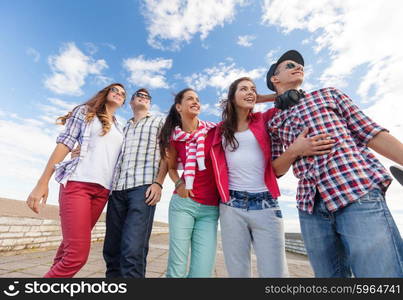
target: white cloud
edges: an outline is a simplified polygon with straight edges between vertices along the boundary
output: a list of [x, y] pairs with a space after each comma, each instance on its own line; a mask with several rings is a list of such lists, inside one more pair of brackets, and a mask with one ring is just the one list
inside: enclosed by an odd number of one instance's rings
[[50, 97], [52, 98], [48, 98], [48, 100], [49, 102], [57, 107], [64, 109], [68, 111], [70, 111], [79, 104], [77, 103], [67, 102], [63, 100], [56, 98]]
[[219, 103], [212, 104], [208, 103], [206, 104], [202, 104], [201, 111], [206, 114], [211, 115], [218, 117], [221, 117], [222, 113]]
[[267, 70], [264, 68], [258, 68], [250, 70], [249, 71], [242, 68], [236, 67], [235, 63], [227, 63], [221, 62], [216, 66], [209, 68], [204, 69], [202, 72], [193, 74], [183, 78], [186, 84], [198, 91], [202, 90], [208, 87], [212, 87], [218, 89], [221, 93], [227, 90], [229, 86], [232, 82], [238, 78], [246, 76], [254, 80], [261, 77]]
[[[222, 111], [220, 105], [220, 101], [226, 98], [229, 85], [235, 80], [241, 77], [249, 77], [253, 80], [261, 77], [266, 72], [266, 68], [258, 68], [250, 70], [246, 70], [242, 68], [238, 68], [232, 61], [232, 59], [228, 58], [227, 63], [223, 62], [220, 63], [216, 66], [204, 69], [201, 73], [194, 73], [189, 76], [182, 77], [186, 84], [197, 91], [200, 91], [208, 87], [214, 88], [216, 89], [217, 99], [216, 103], [202, 105], [202, 112], [217, 117], [221, 117]], [[257, 104], [255, 111], [259, 111], [265, 107], [264, 105]]]
[[98, 48], [94, 43], [90, 42], [88, 42], [84, 43], [84, 44], [88, 53], [91, 55], [96, 54], [94, 53], [98, 52]]
[[167, 114], [161, 111], [161, 109], [158, 105], [154, 104], [152, 104], [150, 109], [150, 113], [153, 115], [158, 116], [165, 117]]
[[[47, 128], [43, 122], [38, 119], [26, 119], [16, 114], [6, 114], [0, 117], [0, 150], [1, 164], [3, 172], [0, 175], [0, 196], [23, 200], [27, 198], [29, 193], [34, 186], [46, 164], [47, 160], [55, 146], [55, 140], [57, 132], [56, 125]], [[57, 203], [57, 193], [55, 189], [57, 185], [52, 182], [49, 203]]]
[[94, 78], [94, 82], [98, 85], [102, 86], [106, 86], [114, 82], [113, 78], [109, 77], [110, 76], [99, 75]]
[[[286, 33], [296, 29], [307, 30], [315, 35], [310, 39], [316, 52], [327, 50], [330, 55], [330, 64], [324, 71], [320, 77], [321, 84], [342, 87], [348, 84], [348, 76], [358, 67], [365, 66], [368, 70], [367, 74], [363, 76], [358, 92], [362, 99], [369, 101], [379, 100], [383, 95], [393, 91], [397, 95], [402, 95], [403, 89], [399, 79], [403, 77], [403, 54], [401, 50], [403, 44], [403, 40], [395, 37], [400, 36], [400, 30], [403, 26], [403, 3], [399, 1], [384, 1], [380, 0], [366, 1], [362, 0], [348, 1], [319, 1], [311, 0], [303, 1], [293, 0], [287, 1], [275, 0], [271, 1], [265, 0], [263, 7], [264, 13], [262, 19], [264, 23], [279, 26]], [[374, 96], [370, 96], [374, 90]]]
[[79, 96], [83, 94], [81, 88], [85, 83], [86, 78], [91, 75], [98, 76], [102, 76], [102, 71], [106, 68], [108, 68], [106, 61], [102, 59], [96, 60], [90, 56], [86, 56], [80, 49], [78, 49], [74, 43], [68, 43], [60, 49], [59, 55], [54, 55], [49, 57], [48, 61], [52, 71], [52, 75], [45, 80], [45, 86], [52, 91], [58, 94], [64, 94], [68, 95]]
[[105, 43], [101, 44], [111, 49], [111, 50], [115, 50], [118, 48], [116, 46], [110, 43]]
[[47, 101], [50, 102], [45, 104], [41, 103], [37, 105], [41, 112], [40, 119], [52, 124], [55, 124], [57, 118], [65, 115], [75, 107], [80, 104], [78, 103], [66, 102], [66, 101], [56, 98], [48, 98]]
[[35, 49], [30, 47], [26, 51], [27, 55], [32, 56], [34, 60], [35, 64], [37, 62], [39, 62], [40, 58], [40, 53], [36, 50]]
[[149, 33], [148, 42], [153, 48], [178, 50], [183, 42], [190, 42], [194, 35], [200, 33], [200, 37], [203, 41], [213, 29], [218, 26], [224, 26], [225, 23], [229, 23], [234, 19], [235, 13], [235, 9], [237, 5], [244, 5], [246, 1], [242, 0], [145, 0], [143, 3], [143, 14], [146, 19], [147, 29]]
[[252, 35], [245, 35], [243, 36], [238, 36], [238, 39], [237, 44], [244, 47], [250, 47], [254, 44], [252, 43], [256, 38], [256, 36]]
[[272, 64], [276, 62], [277, 58], [277, 57], [274, 56], [277, 55], [279, 51], [279, 49], [275, 49], [277, 50], [271, 50], [266, 54], [265, 59], [266, 63], [270, 66]]
[[125, 59], [123, 62], [123, 66], [126, 70], [130, 72], [130, 76], [127, 80], [131, 83], [137, 86], [143, 87], [156, 88], [169, 88], [169, 85], [166, 80], [165, 74], [167, 70], [171, 69], [173, 63], [172, 59], [159, 58], [148, 60], [143, 57], [141, 54], [140, 56], [132, 58]]
[[253, 110], [255, 112], [264, 112], [268, 110], [270, 106], [268, 105], [270, 104], [264, 103], [260, 103], [256, 104]]

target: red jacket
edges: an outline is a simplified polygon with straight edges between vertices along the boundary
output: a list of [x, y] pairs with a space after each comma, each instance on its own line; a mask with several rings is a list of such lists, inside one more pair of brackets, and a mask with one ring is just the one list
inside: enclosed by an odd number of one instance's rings
[[[272, 196], [276, 198], [280, 196], [280, 193], [275, 174], [271, 163], [272, 159], [271, 154], [271, 143], [267, 128], [267, 122], [273, 117], [277, 110], [273, 108], [263, 113], [260, 112], [251, 114], [251, 120], [249, 124], [249, 128], [252, 132], [257, 140], [262, 150], [265, 161], [265, 183]], [[228, 169], [224, 150], [222, 146], [222, 139], [221, 130], [222, 122], [220, 122], [214, 130], [215, 130], [212, 148], [211, 149], [211, 156], [217, 188], [220, 194], [221, 201], [225, 203], [230, 200], [229, 192], [228, 173]]]

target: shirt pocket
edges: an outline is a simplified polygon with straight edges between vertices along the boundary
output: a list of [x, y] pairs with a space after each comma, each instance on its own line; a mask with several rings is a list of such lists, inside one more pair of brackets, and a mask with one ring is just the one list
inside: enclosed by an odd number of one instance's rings
[[346, 126], [344, 119], [341, 117], [336, 105], [335, 100], [331, 99], [323, 98], [313, 99], [308, 100], [304, 109], [300, 111], [299, 116], [304, 125], [310, 128], [308, 136], [312, 136], [320, 134], [327, 133], [332, 134], [337, 131], [342, 131], [344, 135], [344, 133]]

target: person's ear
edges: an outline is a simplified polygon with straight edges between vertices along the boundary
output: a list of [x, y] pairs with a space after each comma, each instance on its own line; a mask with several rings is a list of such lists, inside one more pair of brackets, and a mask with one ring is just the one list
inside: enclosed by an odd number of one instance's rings
[[272, 77], [271, 75], [270, 81], [274, 84], [279, 83], [279, 79], [278, 76], [274, 75]]
[[182, 112], [181, 111], [181, 104], [176, 104], [175, 107], [178, 113]]

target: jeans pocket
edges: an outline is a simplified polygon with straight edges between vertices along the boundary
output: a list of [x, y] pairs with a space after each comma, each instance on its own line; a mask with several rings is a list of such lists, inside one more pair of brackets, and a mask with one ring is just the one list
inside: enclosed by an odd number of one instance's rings
[[171, 198], [169, 206], [170, 206], [170, 209], [180, 210], [183, 206], [183, 200], [187, 199], [188, 198], [183, 198], [181, 197], [177, 194], [173, 194], [172, 198]]
[[274, 199], [272, 198], [267, 200], [263, 199], [262, 202], [262, 209], [269, 208], [279, 208], [278, 202], [277, 199]]
[[282, 219], [282, 213], [280, 209], [275, 209], [274, 212], [275, 216], [278, 218]]
[[382, 201], [384, 200], [384, 196], [382, 192], [378, 189], [373, 189], [368, 192], [368, 193], [361, 197], [357, 200], [358, 203], [373, 202], [377, 202]]

